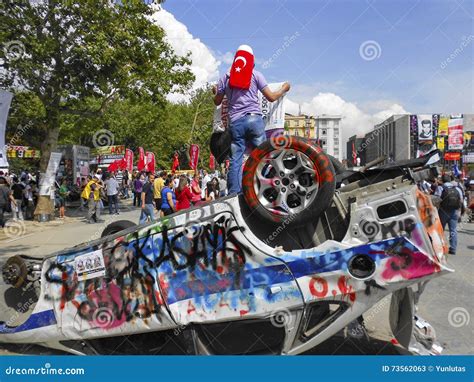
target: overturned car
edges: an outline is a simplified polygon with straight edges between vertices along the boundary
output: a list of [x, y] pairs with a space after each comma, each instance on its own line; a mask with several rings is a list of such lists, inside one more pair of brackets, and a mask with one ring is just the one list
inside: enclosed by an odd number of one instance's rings
[[385, 297], [391, 294], [390, 325], [395, 337], [403, 347], [425, 354], [435, 353], [431, 347], [433, 341], [420, 347], [415, 334], [415, 304], [429, 279], [452, 271], [446, 267], [447, 247], [437, 211], [429, 197], [419, 190], [415, 183], [434, 174], [434, 155], [421, 159], [356, 171], [344, 171], [338, 162], [304, 139], [293, 137], [275, 137], [256, 148], [245, 163], [242, 194], [234, 194], [205, 205], [176, 213], [155, 223], [138, 226], [126, 221], [114, 222], [105, 229], [101, 239], [38, 259], [25, 256], [11, 256], [2, 266], [0, 341], [10, 343], [32, 343], [76, 354], [180, 354], [298, 354], [308, 351], [340, 331]]

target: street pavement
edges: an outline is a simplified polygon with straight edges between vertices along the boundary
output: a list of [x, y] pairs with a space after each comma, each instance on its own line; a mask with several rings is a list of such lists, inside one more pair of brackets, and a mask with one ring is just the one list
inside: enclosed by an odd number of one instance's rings
[[[474, 260], [474, 223], [461, 223], [459, 227], [457, 256], [449, 256], [448, 267], [454, 269], [454, 273], [430, 280], [419, 302], [418, 315], [435, 327], [438, 342], [444, 347], [443, 354], [474, 354], [474, 334], [473, 330], [474, 320], [473, 278]], [[66, 219], [43, 223], [28, 222], [22, 223], [15, 223], [8, 229], [0, 232], [0, 256], [3, 257], [21, 254], [38, 257], [42, 257], [73, 246], [99, 238], [104, 228], [113, 221], [128, 220], [138, 223], [140, 209], [131, 206], [131, 201], [121, 201], [120, 215], [103, 214], [104, 223], [87, 224], [84, 218], [85, 213], [76, 208], [68, 208]], [[307, 353], [309, 354], [399, 354], [401, 349], [396, 345], [388, 325], [389, 296], [364, 315], [369, 338], [355, 338], [347, 335], [347, 331], [342, 332]], [[0, 354], [22, 353], [31, 354], [51, 354], [49, 350], [36, 346], [22, 346], [6, 344], [0, 344]]]

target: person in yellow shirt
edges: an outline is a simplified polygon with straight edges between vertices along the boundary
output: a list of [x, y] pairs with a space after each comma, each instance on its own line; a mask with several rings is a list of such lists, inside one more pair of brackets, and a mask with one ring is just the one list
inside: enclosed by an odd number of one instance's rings
[[100, 179], [96, 176], [94, 176], [91, 181], [88, 182], [83, 191], [81, 195], [83, 199], [87, 200], [88, 206], [88, 214], [87, 219], [88, 223], [92, 224], [97, 222], [101, 222], [100, 217], [100, 210], [99, 206], [100, 200], [100, 190], [101, 186], [100, 183]]
[[164, 187], [165, 184], [164, 179], [167, 175], [165, 171], [163, 171], [155, 178], [153, 186], [154, 188], [154, 196], [155, 206], [159, 214], [159, 211], [160, 213], [162, 203], [161, 192]]

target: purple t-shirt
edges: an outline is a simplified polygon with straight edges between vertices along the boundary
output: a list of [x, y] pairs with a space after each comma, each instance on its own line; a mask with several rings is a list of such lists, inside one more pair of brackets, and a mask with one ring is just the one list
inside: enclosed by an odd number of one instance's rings
[[255, 70], [253, 70], [251, 82], [249, 89], [247, 90], [235, 88], [231, 88], [228, 83], [230, 75], [227, 73], [223, 76], [220, 79], [217, 86], [217, 94], [225, 94], [229, 102], [229, 113], [230, 121], [233, 122], [242, 117], [248, 113], [253, 113], [262, 114], [258, 100], [258, 91], [261, 91], [268, 85], [262, 73]]

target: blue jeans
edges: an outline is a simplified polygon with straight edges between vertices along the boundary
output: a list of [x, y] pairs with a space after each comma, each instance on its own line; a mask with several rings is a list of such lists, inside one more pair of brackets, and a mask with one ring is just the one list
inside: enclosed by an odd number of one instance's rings
[[248, 142], [254, 148], [266, 140], [265, 131], [265, 125], [262, 116], [258, 115], [247, 115], [231, 123], [230, 126], [230, 130], [232, 137], [230, 165], [228, 175], [228, 194], [237, 193], [241, 192], [242, 184], [242, 170], [243, 156]]
[[116, 194], [114, 195], [108, 195], [109, 213], [112, 214], [113, 214], [113, 209], [115, 209], [115, 213], [118, 213], [118, 195]]
[[440, 209], [439, 214], [441, 223], [444, 230], [447, 223], [448, 224], [449, 230], [449, 252], [455, 254], [457, 246], [457, 225], [459, 216], [458, 211], [460, 210], [455, 209], [447, 211]]
[[150, 218], [151, 222], [154, 222], [155, 221], [154, 210], [154, 205], [152, 204], [145, 204], [145, 206], [141, 211], [140, 219], [139, 220], [139, 224], [142, 224], [146, 222], [148, 217]]

